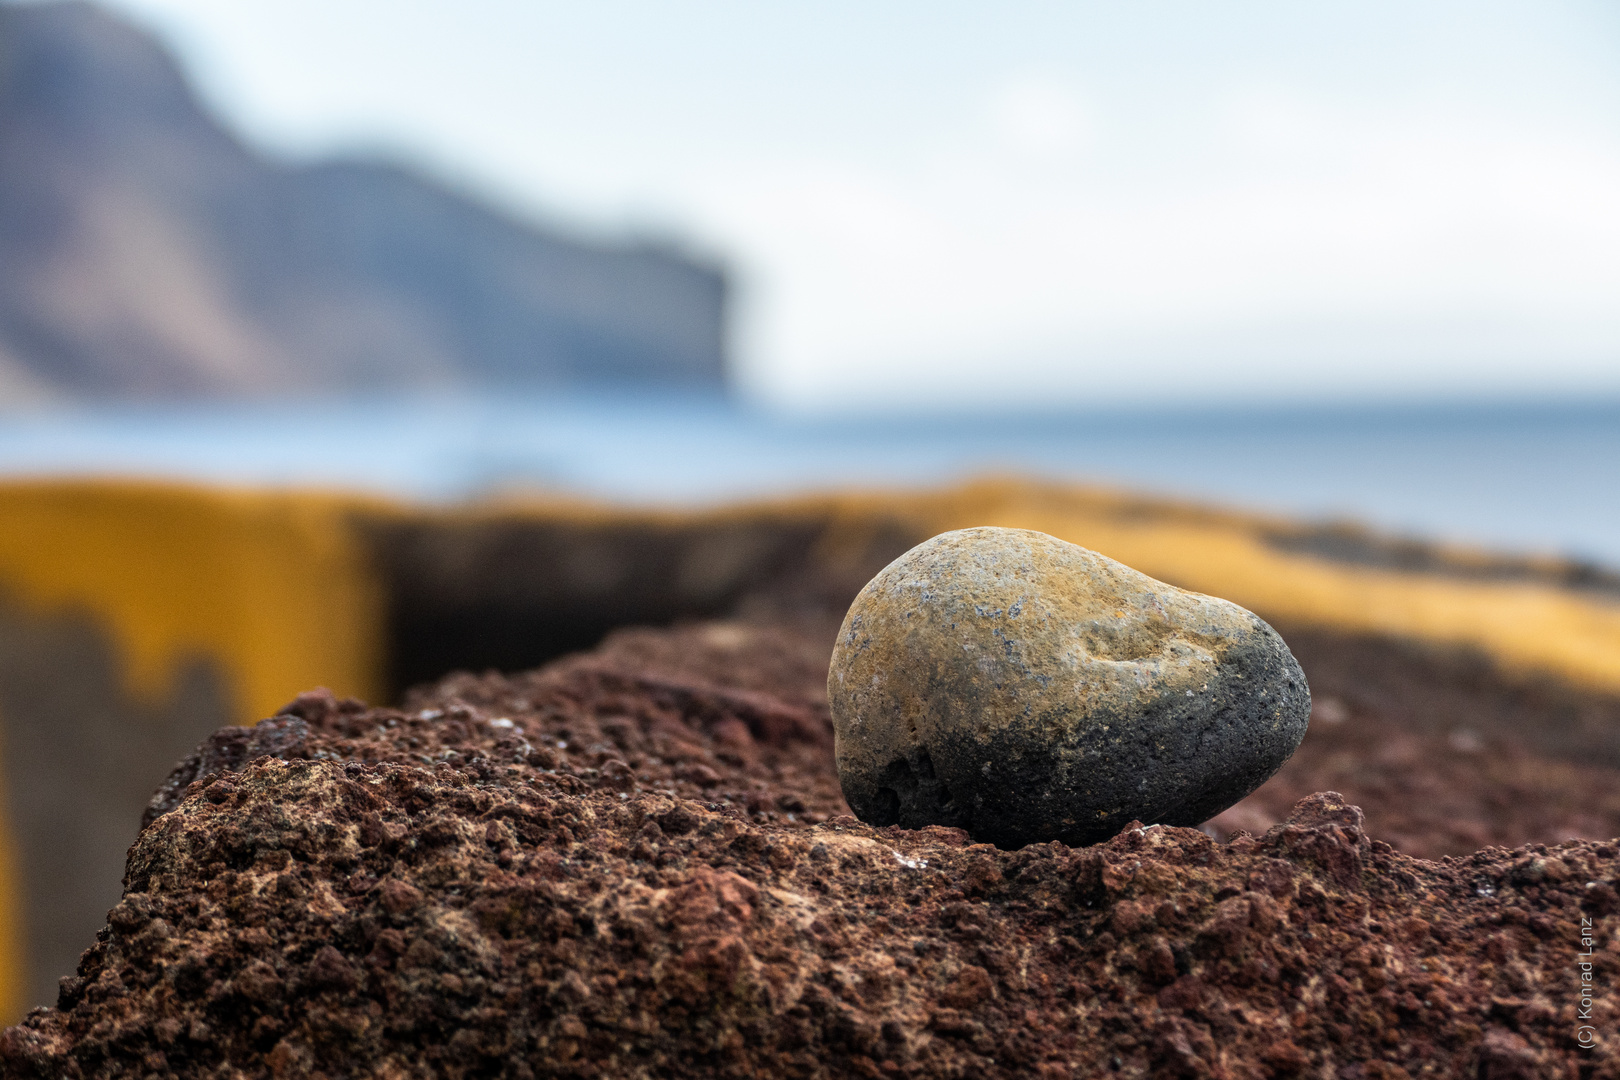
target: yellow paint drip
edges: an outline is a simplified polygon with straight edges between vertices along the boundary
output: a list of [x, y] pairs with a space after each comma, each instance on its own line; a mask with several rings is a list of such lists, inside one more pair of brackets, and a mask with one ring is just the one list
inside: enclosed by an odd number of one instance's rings
[[370, 697], [379, 689], [381, 662], [381, 597], [348, 519], [358, 500], [312, 494], [224, 492], [161, 484], [85, 481], [0, 484], [0, 596], [40, 613], [83, 612], [110, 631], [120, 651], [130, 691], [147, 702], [163, 699], [178, 665], [196, 657], [221, 664], [239, 722], [252, 723], [310, 686], [327, 685], [338, 692]]

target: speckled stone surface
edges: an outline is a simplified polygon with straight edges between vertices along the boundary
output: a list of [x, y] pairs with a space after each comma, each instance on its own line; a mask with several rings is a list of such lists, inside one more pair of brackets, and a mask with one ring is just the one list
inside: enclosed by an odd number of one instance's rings
[[1131, 821], [1196, 826], [1255, 790], [1287, 760], [1305, 734], [1311, 705], [1304, 674], [1280, 637], [1263, 620], [1231, 602], [1174, 588], [1087, 549], [1035, 531], [985, 527], [944, 533], [914, 548], [879, 573], [858, 595], [843, 624], [830, 665], [828, 684], [839, 776], [846, 799], [859, 818], [877, 825], [961, 827], [977, 840], [1007, 847], [1054, 840], [1076, 845], [1105, 840]]

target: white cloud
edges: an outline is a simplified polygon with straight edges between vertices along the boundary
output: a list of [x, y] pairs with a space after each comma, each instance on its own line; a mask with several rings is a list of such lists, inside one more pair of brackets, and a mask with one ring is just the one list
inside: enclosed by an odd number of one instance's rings
[[711, 221], [751, 251], [769, 288], [759, 347], [775, 362], [763, 388], [780, 399], [839, 403], [864, 394], [960, 399], [982, 394], [1031, 399], [1263, 392], [1271, 395], [1499, 389], [1532, 371], [1620, 385], [1620, 203], [1620, 146], [1591, 131], [1548, 132], [1421, 104], [1395, 113], [1347, 109], [1273, 91], [1264, 102], [1241, 94], [1210, 109], [1206, 137], [1170, 167], [1136, 161], [1130, 143], [1102, 141], [1093, 151], [1101, 166], [1049, 176], [983, 151], [966, 129], [958, 143], [908, 170], [815, 161], [731, 176], [717, 188]]
[[1092, 122], [1090, 112], [1080, 92], [1069, 80], [1054, 74], [1025, 73], [1009, 78], [992, 96], [987, 110], [994, 131], [1001, 141], [1015, 152], [1039, 159], [1060, 159], [1074, 155], [1085, 148], [1092, 134]]

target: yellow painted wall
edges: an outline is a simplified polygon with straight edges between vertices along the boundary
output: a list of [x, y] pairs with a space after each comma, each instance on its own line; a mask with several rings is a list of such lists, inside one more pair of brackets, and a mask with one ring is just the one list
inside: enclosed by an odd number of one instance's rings
[[121, 648], [132, 692], [149, 701], [162, 697], [178, 664], [191, 655], [220, 661], [230, 679], [238, 721], [251, 724], [314, 684], [368, 698], [377, 690], [381, 666], [382, 598], [348, 519], [366, 503], [351, 498], [314, 494], [218, 491], [177, 485], [86, 481], [0, 484], [0, 587], [9, 599], [39, 612], [87, 611], [110, 630]]

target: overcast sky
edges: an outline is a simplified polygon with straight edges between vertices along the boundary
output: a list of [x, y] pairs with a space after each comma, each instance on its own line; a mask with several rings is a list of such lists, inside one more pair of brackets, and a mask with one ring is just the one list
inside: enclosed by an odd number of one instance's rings
[[112, 4], [169, 40], [218, 114], [257, 145], [294, 158], [357, 149], [413, 160], [524, 213], [595, 232], [669, 235], [726, 260], [740, 282], [736, 348], [745, 384], [760, 400], [805, 409], [906, 406], [1620, 394], [1620, 8], [1597, 0], [1341, 2], [1031, 2], [679, 0], [116, 0]]

